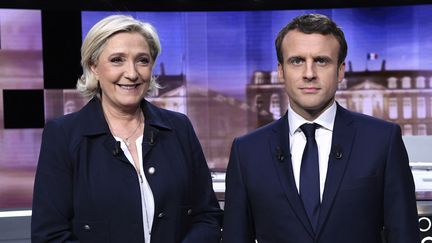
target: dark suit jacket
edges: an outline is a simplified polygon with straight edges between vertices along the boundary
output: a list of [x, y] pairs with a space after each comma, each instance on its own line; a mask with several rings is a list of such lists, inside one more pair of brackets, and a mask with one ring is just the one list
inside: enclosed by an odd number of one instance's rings
[[287, 114], [279, 120], [242, 137], [235, 139], [233, 143], [226, 178], [226, 195], [223, 237], [223, 243], [252, 243], [256, 237], [259, 243], [382, 243], [381, 234], [385, 235], [390, 243], [416, 243], [420, 242], [413, 178], [409, 167], [407, 154], [401, 136], [400, 127], [394, 124], [352, 112], [338, 106], [334, 126], [332, 142], [332, 151], [330, 155], [317, 232], [313, 232], [297, 190], [294, 179], [290, 155], [289, 140], [289, 127]]
[[[79, 112], [64, 116], [47, 123], [44, 130], [34, 189], [32, 227], [32, 242], [73, 242], [106, 243], [110, 242], [143, 243], [143, 231], [140, 187], [136, 171], [121, 150], [118, 154], [114, 152], [116, 142], [110, 131], [102, 111], [99, 99], [94, 98]], [[141, 105], [145, 115], [145, 128], [142, 149], [145, 175], [153, 192], [155, 204], [155, 214], [151, 234], [153, 243], [172, 243], [219, 242], [222, 214], [215, 196], [209, 171], [201, 147], [188, 118], [182, 114], [160, 109], [144, 100]], [[147, 172], [150, 167], [156, 168], [154, 175]]]

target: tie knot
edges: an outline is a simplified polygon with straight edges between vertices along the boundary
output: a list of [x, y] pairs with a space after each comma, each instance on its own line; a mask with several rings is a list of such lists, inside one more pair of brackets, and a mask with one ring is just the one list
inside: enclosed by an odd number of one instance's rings
[[300, 126], [300, 127], [303, 132], [306, 136], [308, 138], [315, 138], [315, 132], [317, 125], [316, 123], [306, 123]]

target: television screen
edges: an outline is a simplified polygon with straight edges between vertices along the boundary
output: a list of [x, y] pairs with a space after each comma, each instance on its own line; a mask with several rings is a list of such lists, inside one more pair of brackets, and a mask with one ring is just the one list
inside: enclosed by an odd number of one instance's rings
[[[154, 25], [158, 31], [162, 41], [162, 53], [154, 70], [165, 89], [160, 90], [159, 96], [148, 98], [160, 106], [187, 114], [193, 122], [205, 152], [210, 168], [216, 171], [224, 171], [227, 164], [231, 143], [234, 137], [242, 135], [283, 116], [287, 108], [288, 101], [283, 88], [284, 84], [277, 78], [277, 63], [274, 41], [279, 30], [297, 15], [311, 12], [325, 14], [335, 20], [343, 28], [349, 46], [346, 77], [339, 86], [337, 101], [346, 108], [398, 123], [401, 127], [405, 136], [421, 136], [432, 135], [432, 70], [431, 47], [432, 29], [428, 27], [432, 22], [428, 16], [432, 5], [417, 5], [419, 6], [294, 10], [272, 11], [193, 12], [124, 12]], [[95, 23], [104, 17], [118, 12], [93, 12], [82, 12], [83, 37]]]
[[[432, 85], [432, 20], [429, 16], [432, 11], [432, 5], [411, 5], [413, 6], [262, 11], [140, 12], [115, 12], [87, 11], [81, 12], [82, 32], [69, 34], [84, 37], [92, 26], [103, 17], [113, 14], [128, 14], [154, 25], [159, 33], [162, 45], [162, 52], [154, 68], [154, 73], [163, 87], [157, 94], [146, 99], [161, 107], [187, 114], [191, 120], [203, 147], [209, 166], [216, 178], [225, 171], [233, 138], [247, 133], [285, 115], [288, 104], [283, 82], [277, 78], [277, 63], [274, 40], [279, 30], [297, 15], [312, 12], [328, 15], [338, 23], [345, 33], [349, 45], [345, 79], [340, 84], [336, 97], [339, 104], [349, 109], [398, 123], [402, 128], [412, 162], [432, 162], [431, 156], [426, 154], [432, 143]], [[30, 208], [34, 175], [38, 157], [43, 123], [52, 118], [79, 110], [87, 102], [73, 89], [55, 89], [44, 87], [42, 42], [41, 10], [13, 10], [0, 10], [0, 90], [0, 118], [3, 124], [0, 129], [0, 209]], [[17, 101], [24, 101], [24, 105], [19, 105]]]
[[1, 123], [0, 132], [0, 209], [9, 208], [30, 208], [35, 168], [39, 151], [43, 122], [43, 108], [38, 110], [36, 103], [43, 105], [43, 71], [41, 17], [41, 10], [22, 10], [0, 9], [0, 90], [0, 119]]

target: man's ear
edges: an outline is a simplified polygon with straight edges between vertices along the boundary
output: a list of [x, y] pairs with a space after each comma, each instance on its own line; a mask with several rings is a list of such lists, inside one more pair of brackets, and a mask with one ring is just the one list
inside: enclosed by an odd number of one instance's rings
[[283, 70], [283, 65], [280, 63], [278, 63], [278, 78], [279, 80], [283, 80], [284, 79]]
[[343, 64], [342, 62], [338, 68], [338, 81], [339, 83], [342, 82], [343, 78], [344, 80], [345, 72], [346, 65], [344, 61]]

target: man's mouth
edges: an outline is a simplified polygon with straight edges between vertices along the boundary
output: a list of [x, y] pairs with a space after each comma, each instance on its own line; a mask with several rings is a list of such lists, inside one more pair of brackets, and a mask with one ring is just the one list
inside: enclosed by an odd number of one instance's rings
[[319, 88], [315, 87], [305, 87], [301, 88], [302, 91], [308, 93], [315, 93], [319, 91]]

